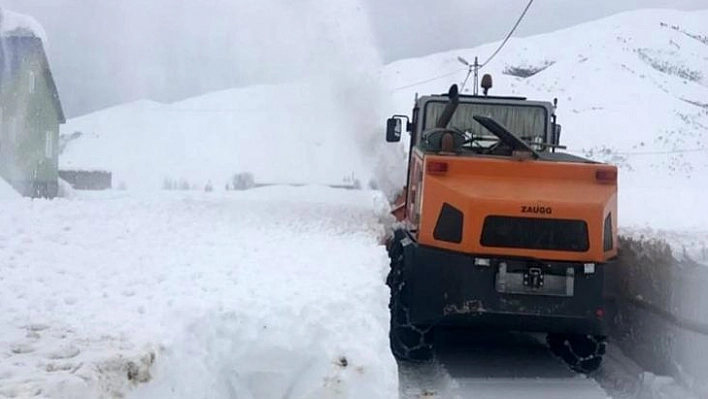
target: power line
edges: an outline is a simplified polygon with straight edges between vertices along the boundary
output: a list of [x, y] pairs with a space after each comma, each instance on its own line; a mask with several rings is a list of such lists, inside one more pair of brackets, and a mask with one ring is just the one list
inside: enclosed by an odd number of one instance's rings
[[495, 51], [485, 62], [481, 64], [480, 68], [485, 66], [494, 58], [505, 45], [519, 25], [525, 16], [530, 7], [535, 0], [530, 0], [520, 16], [513, 27], [509, 32], [506, 37], [500, 45]]
[[402, 90], [408, 88], [416, 86], [446, 77], [447, 77], [460, 72], [466, 70], [466, 68], [459, 68], [459, 69], [428, 79], [409, 84], [395, 88], [392, 90], [395, 91]]
[[[513, 34], [525, 16], [527, 12], [530, 8], [534, 1], [535, 0], [530, 0], [512, 28], [508, 33], [505, 38], [500, 45], [488, 59], [483, 63], [476, 68], [481, 68], [487, 65], [502, 49]], [[466, 70], [469, 68], [461, 68], [454, 71], [424, 80], [416, 82], [395, 88], [391, 91], [397, 91], [416, 86], [436, 80], [452, 75], [464, 70]]]

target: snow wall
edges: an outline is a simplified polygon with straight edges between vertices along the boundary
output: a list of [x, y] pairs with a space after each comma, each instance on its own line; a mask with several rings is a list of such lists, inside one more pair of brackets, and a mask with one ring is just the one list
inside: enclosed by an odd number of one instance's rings
[[612, 318], [610, 339], [643, 368], [657, 374], [671, 376], [692, 390], [700, 397], [708, 397], [708, 363], [704, 358], [708, 345], [708, 268], [687, 257], [673, 253], [670, 245], [660, 239], [632, 238], [620, 238], [620, 253], [617, 264], [609, 270], [606, 276], [610, 295], [609, 313]]

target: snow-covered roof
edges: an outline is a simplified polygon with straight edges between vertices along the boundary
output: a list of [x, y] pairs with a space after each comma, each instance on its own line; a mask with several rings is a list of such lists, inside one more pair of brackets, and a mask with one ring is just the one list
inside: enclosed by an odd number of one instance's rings
[[46, 45], [46, 33], [41, 25], [37, 20], [30, 16], [7, 10], [0, 7], [0, 36], [4, 37], [17, 36], [23, 36], [36, 37], [42, 40]]
[[[30, 16], [7, 10], [0, 7], [0, 39], [3, 39], [3, 50], [5, 50], [6, 41], [16, 41], [19, 37], [19, 41], [25, 42], [34, 40], [31, 38], [38, 38], [41, 42], [41, 60], [44, 65], [47, 83], [50, 87], [52, 98], [61, 123], [65, 123], [65, 116], [60, 101], [57, 88], [49, 66], [46, 52], [47, 42], [46, 33], [41, 25], [37, 20]], [[4, 56], [10, 56], [6, 54]]]

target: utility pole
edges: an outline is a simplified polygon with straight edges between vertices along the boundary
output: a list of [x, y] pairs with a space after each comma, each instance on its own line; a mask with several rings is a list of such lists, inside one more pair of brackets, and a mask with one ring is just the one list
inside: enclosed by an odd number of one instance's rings
[[478, 89], [479, 83], [478, 78], [478, 74], [480, 67], [478, 61], [478, 57], [475, 57], [474, 64], [471, 64], [466, 60], [462, 57], [458, 56], [458, 61], [467, 66], [468, 68], [468, 73], [464, 81], [461, 86], [460, 91], [462, 93], [467, 82], [471, 74], [474, 74], [473, 81], [473, 93], [475, 96], [478, 95]]

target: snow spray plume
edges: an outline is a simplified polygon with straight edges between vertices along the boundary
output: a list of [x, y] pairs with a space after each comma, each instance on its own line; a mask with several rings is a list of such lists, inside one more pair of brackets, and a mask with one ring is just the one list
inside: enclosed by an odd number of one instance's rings
[[[341, 146], [341, 162], [351, 163], [351, 171], [363, 185], [371, 178], [377, 150], [371, 143], [383, 143], [381, 130], [385, 120], [380, 113], [382, 97], [376, 77], [382, 65], [371, 25], [362, 0], [344, 0], [335, 2], [272, 0], [234, 4], [219, 0], [204, 8], [203, 2], [157, 0], [149, 2], [126, 1], [117, 6], [119, 12], [135, 14], [121, 23], [120, 29], [126, 41], [119, 62], [125, 82], [121, 83], [122, 96], [142, 96], [165, 101], [214, 90], [257, 84], [272, 84], [306, 80], [312, 83], [312, 96], [316, 104], [326, 104], [327, 113], [317, 113], [318, 105], [312, 106], [312, 115], [296, 115], [301, 120], [316, 120], [320, 129], [328, 129]], [[307, 122], [293, 130], [298, 134], [307, 134]]]
[[318, 4], [316, 9], [318, 17], [313, 26], [309, 28], [308, 37], [314, 50], [308, 63], [314, 73], [311, 78], [319, 82], [323, 90], [322, 96], [334, 105], [334, 115], [329, 115], [332, 125], [337, 127], [331, 131], [341, 145], [342, 159], [350, 163], [354, 177], [363, 185], [375, 179], [373, 167], [377, 149], [370, 144], [376, 139], [382, 137], [377, 130], [383, 123], [381, 112], [383, 97], [377, 77], [382, 64], [376, 46], [372, 28], [360, 0], [348, 0], [343, 2]]

